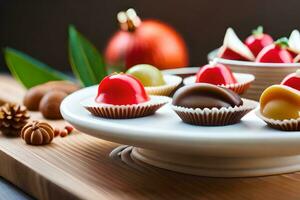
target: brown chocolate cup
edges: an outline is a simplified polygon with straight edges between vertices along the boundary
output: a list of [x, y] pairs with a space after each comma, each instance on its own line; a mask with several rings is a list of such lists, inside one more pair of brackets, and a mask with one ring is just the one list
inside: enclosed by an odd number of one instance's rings
[[256, 115], [264, 121], [266, 122], [266, 123], [269, 127], [283, 131], [300, 131], [300, 118], [296, 119], [290, 119], [280, 120], [276, 120], [264, 117], [260, 112], [260, 110], [255, 111]]
[[92, 115], [99, 117], [113, 119], [124, 119], [137, 118], [151, 115], [153, 114], [160, 108], [172, 100], [168, 97], [160, 96], [150, 96], [150, 100], [147, 102], [139, 104], [131, 105], [121, 105], [101, 104], [95, 103], [93, 99], [88, 99], [81, 103]]
[[172, 108], [182, 120], [183, 122], [194, 125], [203, 126], [223, 126], [238, 123], [241, 119], [244, 116], [256, 107], [259, 104], [255, 101], [254, 101], [246, 99], [242, 99], [243, 101], [243, 105], [239, 106], [232, 107], [226, 108], [224, 107], [219, 109], [217, 108], [213, 108], [211, 109], [207, 108], [203, 109], [197, 108], [198, 109], [180, 107], [178, 106], [172, 105]]

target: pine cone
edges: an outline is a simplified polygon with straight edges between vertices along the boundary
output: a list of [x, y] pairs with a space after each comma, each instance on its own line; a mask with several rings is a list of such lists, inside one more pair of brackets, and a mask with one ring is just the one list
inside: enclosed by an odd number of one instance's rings
[[28, 118], [29, 120], [29, 115], [26, 107], [24, 106], [12, 103], [6, 103], [6, 104], [0, 107], [0, 131], [4, 134], [8, 136], [19, 136], [22, 128], [24, 127], [27, 122]]

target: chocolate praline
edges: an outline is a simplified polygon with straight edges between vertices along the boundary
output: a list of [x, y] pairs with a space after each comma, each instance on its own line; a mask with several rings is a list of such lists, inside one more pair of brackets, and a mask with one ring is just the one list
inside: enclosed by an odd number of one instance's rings
[[207, 108], [211, 109], [212, 108], [232, 107], [239, 106], [243, 105], [243, 102], [239, 95], [228, 89], [214, 85], [205, 83], [198, 83], [191, 85], [185, 86], [176, 91], [173, 97], [172, 105], [188, 108], [194, 108], [194, 109], [198, 108], [202, 109]]

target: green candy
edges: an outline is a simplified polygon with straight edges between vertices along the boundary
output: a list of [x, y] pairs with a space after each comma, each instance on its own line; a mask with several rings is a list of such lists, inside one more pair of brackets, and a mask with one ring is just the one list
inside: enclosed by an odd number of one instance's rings
[[159, 86], [164, 85], [166, 84], [162, 74], [160, 70], [159, 70], [153, 66], [148, 64], [138, 64], [140, 65], [136, 65], [127, 70], [126, 74], [129, 74], [140, 80], [142, 84], [146, 87], [153, 86]]

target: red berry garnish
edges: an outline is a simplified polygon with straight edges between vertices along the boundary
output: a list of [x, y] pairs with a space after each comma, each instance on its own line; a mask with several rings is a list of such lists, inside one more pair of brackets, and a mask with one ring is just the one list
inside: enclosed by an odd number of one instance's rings
[[56, 136], [60, 135], [60, 129], [56, 127], [54, 129], [54, 137], [58, 137]]
[[65, 129], [64, 129], [60, 131], [60, 136], [62, 137], [66, 137], [68, 135], [68, 131]]
[[68, 125], [66, 126], [65, 127], [65, 128], [67, 131], [69, 135], [74, 129], [72, 126]]

